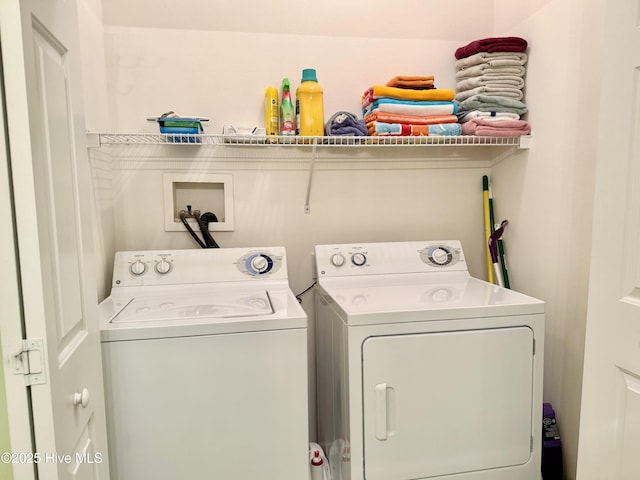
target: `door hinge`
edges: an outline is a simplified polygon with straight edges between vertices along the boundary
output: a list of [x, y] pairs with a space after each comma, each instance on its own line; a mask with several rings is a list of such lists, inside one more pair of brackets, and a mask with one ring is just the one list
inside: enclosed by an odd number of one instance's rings
[[26, 386], [42, 384], [46, 384], [46, 373], [45, 371], [46, 361], [44, 353], [44, 343], [42, 339], [24, 339], [22, 342], [22, 349], [14, 353], [11, 357], [11, 368], [14, 375], [24, 375], [25, 379]]

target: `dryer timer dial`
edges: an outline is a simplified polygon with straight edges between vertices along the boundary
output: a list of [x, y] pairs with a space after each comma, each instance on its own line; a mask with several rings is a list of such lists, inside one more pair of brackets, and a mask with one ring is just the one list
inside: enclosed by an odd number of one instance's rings
[[444, 265], [450, 261], [450, 253], [442, 247], [438, 247], [431, 252], [431, 259], [433, 263], [440, 265]]
[[430, 265], [438, 267], [447, 267], [458, 262], [460, 258], [460, 251], [447, 245], [433, 245], [424, 249], [420, 255], [423, 262]]

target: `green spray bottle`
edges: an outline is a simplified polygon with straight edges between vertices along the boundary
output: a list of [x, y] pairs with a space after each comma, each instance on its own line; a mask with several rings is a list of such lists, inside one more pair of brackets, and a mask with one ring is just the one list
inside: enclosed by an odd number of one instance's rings
[[285, 136], [294, 136], [296, 127], [295, 124], [295, 112], [291, 98], [289, 78], [284, 78], [282, 86], [282, 97], [280, 107], [280, 135]]

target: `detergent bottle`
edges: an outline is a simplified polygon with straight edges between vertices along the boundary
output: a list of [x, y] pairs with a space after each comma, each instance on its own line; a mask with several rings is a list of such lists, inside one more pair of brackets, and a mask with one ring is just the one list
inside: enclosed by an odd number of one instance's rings
[[278, 90], [276, 87], [267, 87], [265, 94], [265, 125], [267, 138], [269, 142], [275, 142], [278, 134], [279, 126]]
[[295, 111], [291, 98], [289, 78], [284, 78], [282, 86], [282, 95], [280, 107], [280, 135], [285, 136], [291, 136], [296, 134]]
[[323, 89], [318, 83], [315, 69], [303, 69], [301, 83], [296, 90], [296, 134], [303, 136], [324, 136], [323, 92]]
[[311, 475], [311, 480], [323, 480], [324, 475], [323, 472], [323, 460], [318, 450], [316, 450], [312, 459], [310, 463]]

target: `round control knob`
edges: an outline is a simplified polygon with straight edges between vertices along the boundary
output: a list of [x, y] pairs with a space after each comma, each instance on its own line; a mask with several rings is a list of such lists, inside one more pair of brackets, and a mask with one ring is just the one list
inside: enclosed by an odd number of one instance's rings
[[156, 263], [155, 266], [155, 270], [158, 274], [162, 275], [166, 274], [170, 272], [172, 268], [172, 264], [170, 262], [163, 258], [163, 259]]
[[432, 258], [434, 262], [435, 263], [439, 265], [445, 265], [449, 260], [449, 252], [448, 252], [442, 248], [436, 248], [432, 253]]
[[354, 253], [351, 258], [353, 264], [357, 266], [361, 266], [365, 265], [366, 261], [366, 256], [362, 253]]
[[250, 263], [252, 268], [253, 268], [256, 272], [261, 273], [268, 269], [269, 264], [268, 259], [263, 255], [257, 255], [252, 258]]
[[336, 253], [332, 255], [330, 260], [332, 265], [336, 267], [340, 267], [341, 266], [345, 263], [345, 259], [343, 255], [340, 253]]
[[145, 273], [146, 269], [146, 267], [145, 263], [140, 260], [137, 260], [131, 264], [129, 269], [131, 274], [135, 276], [139, 276]]

